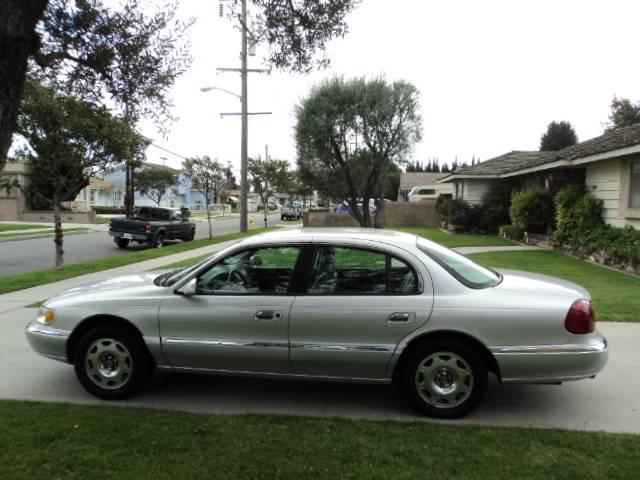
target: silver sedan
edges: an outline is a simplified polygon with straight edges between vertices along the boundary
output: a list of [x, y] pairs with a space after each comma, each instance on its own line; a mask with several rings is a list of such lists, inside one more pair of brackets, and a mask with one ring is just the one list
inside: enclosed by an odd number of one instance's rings
[[191, 267], [175, 271], [127, 276], [71, 289], [46, 302], [36, 319], [27, 326], [27, 338], [36, 352], [74, 365], [79, 382], [91, 393], [104, 399], [120, 399], [131, 396], [144, 385], [155, 368], [177, 371], [337, 381], [399, 383], [413, 404], [428, 415], [443, 418], [461, 417], [481, 403], [491, 372], [500, 382], [555, 383], [594, 377], [607, 363], [607, 340], [597, 331], [589, 293], [580, 286], [556, 278], [523, 272], [489, 269], [439, 245], [413, 235], [389, 231], [350, 229], [301, 229], [262, 234], [244, 240]]

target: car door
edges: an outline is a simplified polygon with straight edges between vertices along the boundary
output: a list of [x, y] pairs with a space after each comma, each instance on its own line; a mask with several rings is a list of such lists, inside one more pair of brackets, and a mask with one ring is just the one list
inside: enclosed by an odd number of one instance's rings
[[293, 291], [296, 263], [301, 250], [299, 246], [273, 246], [269, 247], [252, 247], [232, 254], [197, 274], [196, 292], [194, 296], [173, 295], [163, 301], [160, 308], [159, 317], [162, 350], [165, 358], [173, 367], [233, 371], [280, 373], [291, 373], [288, 339], [288, 321], [294, 297]]
[[322, 245], [316, 248], [309, 270], [306, 293], [296, 298], [290, 314], [290, 340], [292, 365], [296, 374], [359, 378], [384, 378], [387, 366], [400, 340], [427, 321], [431, 311], [433, 300], [431, 283], [426, 288], [418, 269], [407, 260], [383, 250], [351, 246]]

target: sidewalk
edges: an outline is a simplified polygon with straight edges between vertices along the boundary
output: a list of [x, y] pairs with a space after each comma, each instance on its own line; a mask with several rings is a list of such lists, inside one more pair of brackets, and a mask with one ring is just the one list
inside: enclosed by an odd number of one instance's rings
[[45, 300], [62, 291], [71, 288], [87, 283], [112, 278], [120, 275], [133, 274], [161, 268], [174, 263], [204, 255], [213, 254], [241, 240], [232, 240], [226, 242], [210, 245], [200, 248], [162, 257], [131, 264], [115, 268], [75, 277], [48, 284], [0, 295], [0, 313], [6, 312], [30, 305], [39, 301]]
[[516, 245], [512, 246], [489, 246], [467, 247], [462, 247], [452, 248], [452, 250], [465, 255], [480, 253], [508, 252], [511, 251], [528, 251], [543, 250], [545, 249], [535, 246]]

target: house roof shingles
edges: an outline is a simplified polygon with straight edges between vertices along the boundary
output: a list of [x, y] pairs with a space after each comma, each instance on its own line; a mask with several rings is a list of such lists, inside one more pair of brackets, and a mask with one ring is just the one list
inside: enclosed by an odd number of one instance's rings
[[558, 160], [573, 160], [640, 144], [640, 123], [608, 131], [601, 135], [558, 151], [541, 152], [537, 151], [514, 151], [501, 155], [472, 166], [457, 170], [451, 175], [487, 175], [496, 176], [538, 166]]
[[401, 175], [400, 182], [400, 190], [410, 190], [415, 187], [421, 185], [429, 185], [436, 184], [437, 180], [447, 175], [446, 173], [422, 172], [406, 172]]

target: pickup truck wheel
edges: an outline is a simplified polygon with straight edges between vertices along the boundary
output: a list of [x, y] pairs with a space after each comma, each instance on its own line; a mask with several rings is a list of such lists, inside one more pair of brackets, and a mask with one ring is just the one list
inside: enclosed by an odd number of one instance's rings
[[153, 370], [153, 361], [141, 338], [130, 331], [121, 327], [105, 325], [91, 329], [81, 337], [74, 355], [74, 368], [78, 379], [85, 389], [99, 398], [114, 400], [128, 398], [138, 391], [149, 379]]
[[163, 233], [159, 233], [155, 238], [153, 245], [154, 248], [160, 248], [164, 246], [164, 235]]
[[191, 230], [189, 234], [185, 239], [185, 241], [190, 241], [194, 240], [195, 236], [195, 230]]
[[119, 238], [116, 242], [118, 247], [122, 249], [126, 248], [128, 245], [130, 241], [129, 239]]

